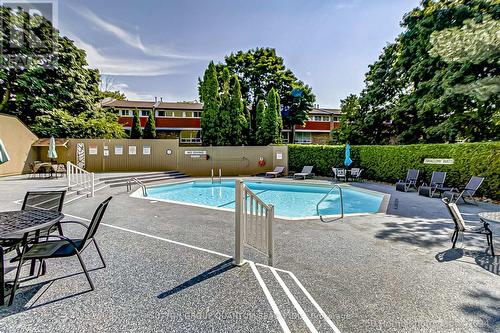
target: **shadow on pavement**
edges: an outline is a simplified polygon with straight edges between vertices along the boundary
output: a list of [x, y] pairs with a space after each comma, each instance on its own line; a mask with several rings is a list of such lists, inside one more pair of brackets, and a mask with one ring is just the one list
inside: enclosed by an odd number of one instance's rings
[[233, 260], [234, 259], [230, 258], [219, 264], [200, 274], [177, 286], [158, 295], [157, 298], [162, 299], [177, 293], [188, 288], [204, 281], [211, 278], [226, 272], [235, 267], [233, 264]]

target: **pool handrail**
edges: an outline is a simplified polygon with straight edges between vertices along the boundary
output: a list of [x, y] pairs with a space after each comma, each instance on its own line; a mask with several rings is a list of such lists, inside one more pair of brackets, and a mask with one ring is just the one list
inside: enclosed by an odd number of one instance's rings
[[145, 184], [140, 180], [136, 177], [132, 177], [127, 180], [127, 192], [129, 192], [132, 188], [132, 182], [136, 183], [137, 184], [141, 187], [144, 198], [148, 196], [147, 192], [147, 188]]
[[[212, 167], [211, 172], [211, 181], [213, 185], [214, 183], [214, 170]], [[220, 168], [218, 169], [219, 171], [219, 176], [218, 176], [219, 178], [218, 183], [221, 183], [221, 179], [222, 173]]]
[[[338, 219], [342, 219], [344, 216], [343, 198], [342, 187], [337, 184], [332, 184], [332, 188], [319, 200], [316, 206], [316, 210], [319, 217], [322, 222], [330, 222]], [[319, 213], [319, 205], [330, 195], [333, 190], [337, 189], [338, 188], [340, 196], [340, 202], [341, 214], [339, 218], [328, 221], [324, 221], [323, 216]]]

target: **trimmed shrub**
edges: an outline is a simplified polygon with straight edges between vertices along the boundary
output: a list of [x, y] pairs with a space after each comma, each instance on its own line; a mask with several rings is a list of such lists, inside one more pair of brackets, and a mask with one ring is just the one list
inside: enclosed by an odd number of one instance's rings
[[[404, 178], [408, 169], [413, 168], [421, 170], [421, 178], [428, 182], [433, 171], [447, 171], [446, 185], [460, 187], [464, 186], [472, 175], [485, 177], [485, 180], [477, 193], [496, 200], [500, 200], [500, 142], [487, 142], [483, 143], [450, 144], [385, 145], [381, 146], [373, 145], [351, 146], [351, 158], [353, 162], [352, 167], [360, 167], [364, 169], [363, 177], [367, 179], [387, 182], [391, 183]], [[332, 176], [331, 166], [339, 167], [343, 166], [345, 146], [323, 146], [289, 145], [289, 169], [294, 170], [300, 170], [305, 165], [314, 165], [316, 174], [326, 176]], [[423, 164], [424, 158], [450, 158], [455, 160], [453, 165], [439, 165]]]

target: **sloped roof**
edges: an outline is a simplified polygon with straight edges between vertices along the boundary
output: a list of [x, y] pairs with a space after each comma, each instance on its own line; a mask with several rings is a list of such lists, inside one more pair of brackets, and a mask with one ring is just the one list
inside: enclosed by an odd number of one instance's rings
[[340, 109], [336, 109], [318, 108], [313, 108], [309, 113], [309, 114], [316, 115], [339, 115], [341, 114], [341, 110]]
[[163, 109], [186, 110], [202, 110], [203, 106], [201, 103], [162, 102], [146, 101], [140, 101], [118, 100], [104, 100], [100, 103], [104, 107], [126, 108], [151, 109], [156, 105], [156, 109]]

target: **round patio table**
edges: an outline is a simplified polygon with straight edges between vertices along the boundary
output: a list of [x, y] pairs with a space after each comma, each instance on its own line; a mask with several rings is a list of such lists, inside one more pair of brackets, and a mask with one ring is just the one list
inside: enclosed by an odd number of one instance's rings
[[0, 212], [0, 239], [11, 239], [22, 238], [24, 234], [38, 231], [42, 229], [50, 227], [62, 220], [65, 216], [61, 212], [49, 210], [22, 210], [18, 211], [14, 211]]
[[[19, 240], [22, 245], [21, 258], [24, 253], [29, 234], [33, 232], [35, 233], [35, 237], [38, 237], [40, 230], [53, 226], [64, 218], [64, 214], [58, 211], [44, 210], [22, 210], [18, 211], [14, 211], [0, 212], [0, 240], [13, 241]], [[2, 287], [0, 305], [4, 304], [4, 282], [3, 261], [3, 252], [0, 258], [1, 261], [0, 266], [1, 269], [0, 274], [0, 289]], [[11, 294], [9, 305], [11, 305], [13, 300], [16, 287], [14, 284]], [[35, 263], [32, 259], [30, 271], [30, 276], [34, 274]], [[22, 262], [20, 259], [16, 274], [16, 280], [21, 268]]]
[[477, 215], [483, 220], [500, 223], [500, 211], [496, 211], [494, 212], [482, 212]]

